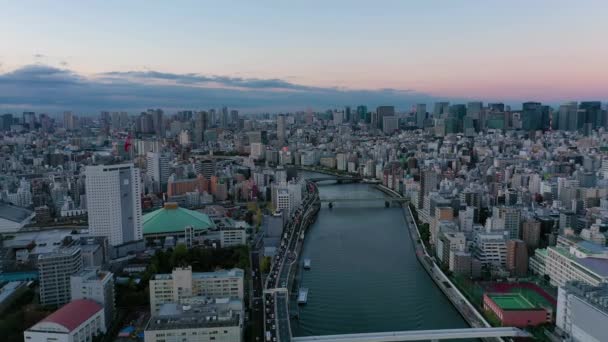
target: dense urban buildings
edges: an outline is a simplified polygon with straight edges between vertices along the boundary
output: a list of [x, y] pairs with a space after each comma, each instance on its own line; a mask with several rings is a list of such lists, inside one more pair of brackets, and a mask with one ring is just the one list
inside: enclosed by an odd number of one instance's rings
[[[581, 341], [602, 334], [571, 317], [581, 317], [574, 302], [586, 296], [571, 284], [601, 289], [608, 281], [606, 234], [608, 227], [608, 142], [606, 105], [594, 102], [567, 103], [558, 108], [534, 101], [523, 103], [519, 109], [500, 103], [419, 103], [407, 109], [388, 104], [379, 106], [351, 105], [320, 112], [242, 115], [229, 108], [171, 111], [156, 109], [137, 114], [104, 111], [97, 119], [69, 111], [54, 122], [50, 115], [42, 133], [41, 114], [27, 111], [2, 132], [2, 168], [0, 215], [0, 231], [13, 237], [2, 240], [7, 258], [2, 260], [3, 271], [21, 281], [36, 280], [39, 302], [56, 308], [89, 299], [99, 305], [105, 328], [117, 324], [116, 306], [132, 288], [151, 315], [136, 329], [146, 341], [175, 340], [182, 336], [234, 340], [246, 338], [245, 316], [259, 317], [243, 300], [247, 298], [256, 275], [273, 278], [272, 267], [279, 268], [294, 255], [285, 252], [289, 231], [310, 200], [310, 184], [302, 175], [307, 171], [339, 183], [362, 182], [402, 199], [385, 206], [405, 205], [411, 209], [430, 259], [460, 292], [472, 291], [473, 308], [501, 325], [543, 329], [555, 337]], [[27, 142], [39, 133], [48, 148], [35, 148]], [[88, 326], [84, 321], [60, 331], [66, 336]], [[260, 331], [281, 336], [271, 325], [260, 324]], [[221, 261], [236, 255], [246, 256], [247, 263]], [[334, 201], [359, 201], [355, 191]], [[289, 285], [278, 280], [272, 290]], [[280, 292], [273, 292], [273, 300], [281, 300]], [[41, 334], [40, 324], [29, 329]], [[258, 269], [248, 269], [251, 259]]]

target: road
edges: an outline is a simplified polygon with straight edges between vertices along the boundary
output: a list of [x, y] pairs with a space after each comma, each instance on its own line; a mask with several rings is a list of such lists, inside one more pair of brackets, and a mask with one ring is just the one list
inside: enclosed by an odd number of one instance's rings
[[251, 254], [252, 283], [251, 304], [252, 309], [251, 313], [252, 335], [255, 341], [263, 341], [264, 337], [264, 315], [263, 313], [264, 307], [262, 298], [263, 294], [263, 287], [260, 269], [260, 253], [259, 248], [253, 247]]
[[281, 244], [273, 260], [269, 274], [264, 287], [264, 311], [265, 315], [264, 326], [265, 335], [266, 340], [285, 342], [291, 341], [291, 337], [289, 309], [289, 296], [288, 287], [292, 266], [298, 259], [298, 250], [301, 245], [299, 241], [305, 230], [312, 222], [317, 213], [320, 206], [317, 186], [313, 183], [308, 181], [306, 196], [302, 204], [296, 211], [284, 229]]

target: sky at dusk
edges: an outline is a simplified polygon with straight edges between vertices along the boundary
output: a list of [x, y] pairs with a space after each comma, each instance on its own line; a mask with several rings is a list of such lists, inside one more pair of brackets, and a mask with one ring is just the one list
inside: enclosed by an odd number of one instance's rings
[[490, 0], [310, 1], [149, 1], [6, 1], [1, 5], [0, 36], [0, 110], [7, 110], [137, 110], [149, 107], [196, 109], [226, 105], [245, 111], [323, 109], [331, 106], [392, 104], [404, 110], [416, 102], [432, 102], [439, 99], [458, 101], [477, 100], [516, 103], [527, 100], [537, 100], [554, 104], [570, 100], [608, 100], [608, 16], [608, 0], [526, 0], [494, 1]]

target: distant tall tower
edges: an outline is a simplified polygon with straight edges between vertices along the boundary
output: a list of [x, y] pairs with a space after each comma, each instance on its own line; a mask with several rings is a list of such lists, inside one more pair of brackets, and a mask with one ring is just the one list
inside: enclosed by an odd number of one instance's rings
[[478, 101], [474, 101], [476, 102], [471, 102], [467, 103], [467, 105], [466, 116], [469, 117], [474, 120], [478, 120], [480, 119], [480, 115], [483, 108], [483, 103]]
[[223, 128], [227, 128], [228, 124], [228, 109], [225, 105], [224, 107], [222, 107], [220, 119], [220, 127]]
[[164, 132], [163, 111], [160, 109], [148, 109], [148, 115], [149, 113], [152, 117], [152, 124], [154, 133], [160, 138], [164, 137]]
[[160, 191], [167, 183], [171, 172], [170, 167], [171, 157], [169, 154], [152, 152], [148, 152], [146, 158], [147, 163], [146, 168], [146, 173], [152, 180], [155, 184], [155, 191]]
[[131, 163], [126, 164], [89, 166], [85, 170], [86, 180], [86, 194], [89, 222], [89, 230], [91, 235], [108, 237], [109, 243], [113, 246], [142, 239], [142, 219], [140, 181], [140, 171]]
[[436, 102], [434, 105], [433, 117], [435, 118], [439, 118], [445, 115], [449, 112], [449, 102]]
[[238, 110], [231, 110], [230, 113], [230, 118], [232, 125], [237, 126], [238, 126], [239, 116]]
[[199, 111], [201, 112], [196, 113], [195, 120], [194, 134], [193, 135], [195, 144], [200, 144], [203, 142], [204, 138], [204, 131], [207, 129], [208, 125], [208, 116], [207, 112], [203, 111]]
[[286, 144], [286, 120], [285, 115], [281, 114], [280, 113], [277, 117], [277, 136], [278, 142], [281, 146]]
[[416, 127], [420, 128], [424, 128], [424, 122], [426, 118], [426, 104], [417, 104], [416, 107]]
[[374, 128], [383, 129], [383, 125], [384, 117], [387, 116], [394, 116], [395, 114], [395, 110], [394, 106], [379, 106], [376, 111], [377, 115], [377, 127]]

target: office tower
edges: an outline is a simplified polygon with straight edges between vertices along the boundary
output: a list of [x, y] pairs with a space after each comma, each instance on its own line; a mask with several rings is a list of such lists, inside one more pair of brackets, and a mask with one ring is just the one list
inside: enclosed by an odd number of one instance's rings
[[554, 129], [563, 130], [576, 130], [576, 117], [578, 109], [576, 102], [571, 102], [560, 105], [557, 115], [557, 121], [553, 119]]
[[208, 127], [208, 116], [207, 112], [203, 111], [201, 111], [196, 113], [195, 118], [195, 124], [193, 138], [194, 136], [194, 143], [197, 144], [202, 144], [204, 140], [204, 132]]
[[239, 119], [239, 115], [238, 110], [231, 110], [230, 113], [230, 120], [233, 126], [238, 126]]
[[384, 117], [389, 116], [395, 116], [395, 111], [394, 106], [379, 106], [376, 111], [377, 117], [377, 126], [373, 128], [383, 129]]
[[158, 185], [157, 191], [161, 190], [167, 183], [168, 179], [171, 174], [171, 168], [170, 164], [172, 160], [171, 154], [156, 152], [148, 152], [146, 156], [146, 173], [155, 184]]
[[174, 268], [171, 274], [157, 274], [151, 279], [149, 284], [150, 306], [152, 312], [157, 313], [161, 305], [167, 303], [177, 303], [184, 299], [199, 296], [205, 296], [211, 298], [221, 298], [232, 297], [242, 299], [244, 298], [244, 270], [236, 268], [229, 270], [220, 270], [213, 272], [192, 272], [192, 266]]
[[350, 106], [346, 106], [344, 112], [344, 121], [349, 123], [352, 122], [356, 122], [356, 116], [352, 115], [352, 111]]
[[222, 107], [220, 115], [220, 127], [223, 128], [227, 128], [228, 126], [228, 109], [225, 105], [224, 107]]
[[488, 105], [488, 109], [491, 111], [499, 112], [503, 112], [505, 111], [505, 107], [504, 103], [489, 103]]
[[608, 284], [602, 284], [598, 286], [592, 286], [579, 281], [572, 281], [563, 286], [558, 288], [558, 293], [556, 319], [556, 325], [562, 335], [564, 341], [582, 342], [593, 341], [606, 341], [608, 334], [608, 298]]
[[542, 129], [542, 104], [538, 102], [526, 102], [522, 104], [521, 121], [522, 119], [522, 129], [525, 131], [534, 131]]
[[285, 115], [281, 114], [280, 113], [277, 117], [277, 137], [278, 143], [281, 147], [282, 146], [286, 144], [286, 120]]
[[399, 121], [397, 117], [395, 116], [385, 116], [383, 119], [383, 126], [382, 124], [383, 129], [383, 133], [387, 134], [391, 134], [398, 130], [399, 128]]
[[343, 123], [344, 121], [344, 113], [336, 110], [337, 111], [333, 111], [332, 116], [334, 125], [339, 125]]
[[516, 239], [508, 240], [506, 244], [507, 253], [506, 260], [506, 267], [509, 272], [514, 276], [523, 277], [527, 275], [528, 267], [528, 255], [526, 243], [522, 240]]
[[11, 114], [4, 114], [3, 116], [2, 114], [1, 129], [4, 131], [10, 131], [12, 125], [14, 120], [13, 119], [13, 115]]
[[483, 110], [483, 103], [478, 101], [474, 101], [476, 102], [471, 102], [467, 103], [466, 116], [474, 120], [479, 120], [480, 118], [481, 111]]
[[114, 315], [115, 307], [115, 298], [113, 274], [109, 271], [105, 271], [95, 268], [86, 268], [81, 271], [72, 275], [70, 279], [71, 296], [71, 300], [88, 299], [92, 300], [104, 307], [105, 325], [110, 326]]
[[444, 115], [448, 113], [449, 107], [449, 102], [436, 102], [434, 105], [433, 117], [435, 118], [439, 118]]
[[67, 111], [63, 113], [63, 120], [64, 128], [67, 130], [76, 130], [79, 128], [78, 125], [78, 119], [72, 112], [68, 111]]
[[38, 258], [38, 267], [40, 286], [40, 304], [45, 305], [60, 306], [69, 302], [71, 297], [70, 277], [81, 270], [83, 266], [81, 251], [80, 247], [62, 247], [48, 254], [41, 254]]
[[579, 108], [585, 112], [585, 128], [584, 126], [585, 132], [601, 127], [605, 127], [605, 118], [602, 111], [600, 101], [586, 101], [579, 104]]
[[36, 119], [36, 115], [35, 112], [23, 112], [22, 116], [23, 124], [26, 127], [31, 130], [35, 128]]
[[210, 109], [208, 113], [209, 113], [208, 120], [208, 127], [212, 127], [216, 125], [217, 123], [217, 114], [215, 109]]
[[357, 105], [357, 113], [358, 121], [369, 123], [369, 122], [367, 119], [367, 107], [363, 105], [359, 105], [358, 107]]
[[92, 235], [108, 237], [109, 243], [114, 246], [142, 239], [142, 226], [140, 178], [140, 170], [135, 168], [133, 163], [127, 164], [90, 166], [86, 167], [86, 194], [89, 222], [89, 230]]
[[161, 109], [148, 109], [147, 113], [151, 116], [152, 122], [152, 132], [157, 136], [160, 138], [164, 137], [165, 131], [164, 129], [163, 112]]
[[426, 104], [417, 104], [416, 107], [416, 127], [420, 128], [424, 128], [424, 123], [426, 119]]

